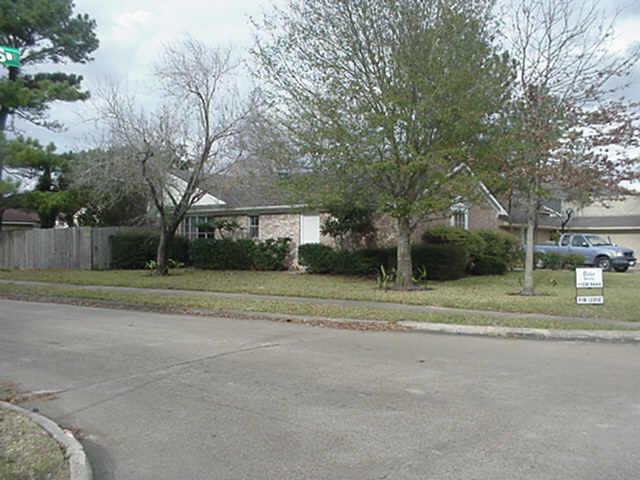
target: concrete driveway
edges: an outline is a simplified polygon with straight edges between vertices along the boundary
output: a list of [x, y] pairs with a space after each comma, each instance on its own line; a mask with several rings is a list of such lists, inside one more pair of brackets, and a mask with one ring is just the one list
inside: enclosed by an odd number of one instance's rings
[[640, 477], [640, 346], [630, 345], [545, 342], [395, 333], [365, 333], [256, 321], [175, 316], [0, 300], [0, 378], [11, 379], [27, 390], [60, 390], [56, 400], [31, 404], [61, 424], [81, 429], [96, 479], [230, 479], [581, 479], [631, 479]]

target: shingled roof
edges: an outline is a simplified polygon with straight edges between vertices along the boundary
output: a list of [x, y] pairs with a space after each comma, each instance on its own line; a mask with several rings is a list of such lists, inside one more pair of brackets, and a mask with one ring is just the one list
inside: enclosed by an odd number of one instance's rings
[[39, 226], [39, 217], [37, 212], [31, 210], [25, 209], [15, 209], [11, 208], [4, 211], [2, 217], [2, 224], [30, 224], [34, 226]]

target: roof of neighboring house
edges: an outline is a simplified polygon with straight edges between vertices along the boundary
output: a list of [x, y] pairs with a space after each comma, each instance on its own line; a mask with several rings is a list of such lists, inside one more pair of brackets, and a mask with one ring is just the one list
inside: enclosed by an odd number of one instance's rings
[[2, 223], [9, 224], [28, 224], [39, 225], [39, 217], [37, 212], [31, 210], [25, 209], [15, 209], [11, 208], [4, 211], [2, 217]]
[[640, 230], [640, 215], [619, 215], [615, 216], [578, 216], [572, 219], [567, 225], [569, 229], [584, 228], [600, 228], [604, 229], [609, 228], [632, 228]]

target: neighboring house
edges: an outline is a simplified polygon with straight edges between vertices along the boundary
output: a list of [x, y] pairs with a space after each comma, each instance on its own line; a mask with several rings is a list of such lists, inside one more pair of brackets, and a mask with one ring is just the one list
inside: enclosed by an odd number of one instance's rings
[[1, 230], [4, 231], [21, 230], [37, 228], [40, 226], [39, 215], [34, 211], [26, 209], [15, 209], [11, 208], [4, 210], [2, 215]]
[[[570, 202], [553, 199], [546, 200], [540, 209], [538, 220], [537, 243], [547, 241], [559, 232], [584, 232], [596, 234], [617, 244], [632, 249], [636, 252], [640, 252], [640, 195], [630, 195], [619, 201], [599, 202], [585, 207], [576, 205]], [[500, 226], [524, 237], [524, 233], [526, 225], [526, 213], [523, 209], [516, 206], [511, 211], [506, 223]]]

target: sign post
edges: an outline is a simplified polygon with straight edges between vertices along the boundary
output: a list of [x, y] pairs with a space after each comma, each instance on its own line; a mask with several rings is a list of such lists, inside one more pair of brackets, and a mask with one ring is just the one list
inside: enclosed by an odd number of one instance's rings
[[[604, 284], [603, 271], [599, 268], [576, 268], [576, 300], [577, 304], [586, 305], [600, 305], [604, 304]], [[580, 295], [579, 290], [592, 290], [595, 289], [600, 289], [600, 295]]]
[[13, 67], [17, 68], [20, 67], [20, 53], [18, 49], [13, 48], [4, 46], [0, 46], [0, 64], [4, 65], [7, 67]]

